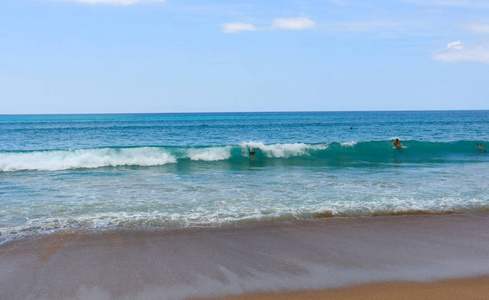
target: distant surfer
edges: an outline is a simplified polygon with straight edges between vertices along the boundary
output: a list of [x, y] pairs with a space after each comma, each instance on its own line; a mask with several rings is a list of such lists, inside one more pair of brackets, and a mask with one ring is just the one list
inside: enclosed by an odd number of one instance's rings
[[399, 149], [403, 147], [402, 146], [399, 140], [400, 139], [396, 139], [394, 143], [393, 142], [393, 146]]
[[487, 151], [483, 148], [482, 143], [478, 144], [480, 143], [477, 143], [477, 148], [478, 148], [480, 152], [485, 152]]
[[255, 159], [255, 150], [252, 146], [249, 150], [249, 154], [251, 159]]

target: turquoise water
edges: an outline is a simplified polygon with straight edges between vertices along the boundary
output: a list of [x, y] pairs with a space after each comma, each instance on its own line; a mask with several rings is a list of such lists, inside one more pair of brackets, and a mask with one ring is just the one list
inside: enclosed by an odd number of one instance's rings
[[[167, 228], [197, 226], [218, 226], [251, 222], [312, 218], [319, 213], [328, 212], [336, 216], [366, 216], [418, 210], [434, 212], [485, 210], [489, 208], [489, 155], [477, 149], [476, 142], [489, 146], [489, 111], [411, 111], [407, 112], [325, 112], [267, 113], [160, 114], [90, 115], [0, 115], [0, 242], [27, 235], [34, 235], [64, 230], [100, 230], [118, 228]], [[395, 138], [400, 138], [403, 147], [397, 150], [392, 144]], [[249, 148], [255, 149], [255, 157], [250, 157]]]

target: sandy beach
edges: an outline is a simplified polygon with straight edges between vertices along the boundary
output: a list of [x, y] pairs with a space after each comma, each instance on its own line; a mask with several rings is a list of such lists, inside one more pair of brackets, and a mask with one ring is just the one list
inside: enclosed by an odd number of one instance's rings
[[489, 277], [479, 277], [475, 278], [425, 283], [403, 282], [384, 283], [356, 286], [347, 288], [318, 291], [310, 291], [279, 293], [257, 294], [243, 296], [229, 297], [225, 299], [229, 300], [249, 300], [253, 299], [260, 300], [276, 299], [283, 300], [308, 299], [434, 299], [444, 299], [448, 300], [453, 299], [486, 299], [489, 294]]
[[58, 234], [3, 244], [0, 248], [0, 299], [159, 299], [220, 298], [240, 296], [232, 299], [259, 299], [376, 298], [402, 299], [413, 298], [481, 299], [487, 294], [489, 266], [489, 215], [448, 214], [444, 215], [416, 215], [355, 218], [329, 218], [305, 221], [249, 224], [237, 227], [203, 228], [148, 231], [133, 230]]

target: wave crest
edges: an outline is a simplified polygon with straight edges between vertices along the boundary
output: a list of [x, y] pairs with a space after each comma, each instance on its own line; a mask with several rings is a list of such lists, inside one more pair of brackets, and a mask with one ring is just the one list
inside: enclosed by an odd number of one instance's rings
[[127, 166], [160, 166], [189, 160], [195, 163], [208, 162], [226, 161], [231, 165], [239, 165], [250, 160], [249, 150], [254, 149], [256, 161], [265, 165], [279, 160], [282, 166], [292, 163], [296, 165], [315, 163], [332, 163], [339, 162], [343, 164], [353, 162], [386, 162], [399, 161], [412, 162], [432, 160], [438, 162], [459, 160], [480, 159], [479, 155], [486, 156], [476, 148], [476, 142], [467, 141], [449, 142], [445, 143], [441, 142], [403, 141], [402, 149], [394, 148], [391, 140], [381, 141], [310, 144], [300, 143], [268, 144], [252, 141], [234, 145], [191, 147], [180, 147], [150, 146], [126, 148], [122, 147], [69, 150], [17, 151], [0, 151], [0, 171], [7, 172], [11, 171], [32, 170], [51, 171], [72, 169]]
[[198, 160], [207, 161], [216, 161], [229, 159], [231, 156], [231, 146], [222, 147], [200, 148], [196, 149], [192, 148], [187, 151], [187, 157], [194, 161], [200, 161]]
[[141, 166], [148, 166], [161, 165], [178, 162], [176, 157], [166, 152], [164, 149], [151, 147], [144, 147], [140, 148], [108, 148], [92, 149], [70, 150], [39, 151], [29, 152], [6, 152], [0, 153], [0, 171], [7, 171], [32, 170], [39, 170], [50, 171], [83, 168], [92, 168], [136, 165]]
[[248, 149], [259, 149], [266, 157], [273, 158], [288, 158], [294, 156], [310, 156], [309, 150], [323, 150], [328, 148], [328, 144], [310, 145], [312, 144], [298, 143], [280, 144], [266, 145], [261, 142], [250, 142], [246, 143], [242, 143], [242, 147]]

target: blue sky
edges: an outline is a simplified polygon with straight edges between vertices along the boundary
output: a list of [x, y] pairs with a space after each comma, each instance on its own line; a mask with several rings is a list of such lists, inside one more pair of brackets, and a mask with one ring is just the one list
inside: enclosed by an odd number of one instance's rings
[[261, 1], [151, 0], [3, 0], [0, 4], [0, 114], [29, 113], [82, 113], [274, 111], [397, 110], [454, 109], [489, 109], [489, 0], [397, 0], [383, 1], [337, 0]]

